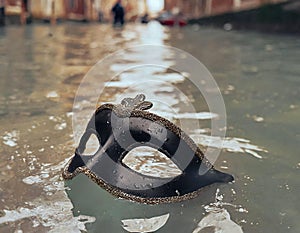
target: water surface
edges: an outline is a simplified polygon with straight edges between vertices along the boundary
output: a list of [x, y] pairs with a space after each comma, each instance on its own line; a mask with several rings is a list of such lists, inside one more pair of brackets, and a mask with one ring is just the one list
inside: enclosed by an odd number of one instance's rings
[[[157, 24], [141, 25], [127, 25], [124, 30], [114, 30], [108, 25], [68, 23], [51, 28], [47, 25], [32, 25], [25, 27], [8, 27], [0, 29], [0, 67], [1, 71], [0, 100], [1, 147], [0, 178], [1, 182], [0, 191], [0, 232], [9, 232], [17, 230], [25, 232], [77, 232], [85, 228], [90, 232], [124, 232], [121, 226], [121, 219], [150, 217], [170, 213], [170, 218], [167, 223], [159, 232], [192, 232], [205, 214], [203, 206], [213, 202], [217, 187], [224, 195], [224, 201], [243, 207], [246, 211], [233, 207], [227, 207], [232, 219], [241, 226], [245, 232], [296, 232], [300, 231], [298, 197], [300, 192], [299, 179], [300, 162], [298, 152], [300, 139], [299, 120], [299, 76], [300, 40], [296, 37], [281, 35], [271, 35], [239, 31], [239, 32], [189, 26], [185, 28], [166, 29]], [[234, 153], [232, 148], [223, 150], [216, 164], [217, 168], [234, 175], [236, 180], [234, 184], [215, 185], [205, 189], [200, 197], [186, 202], [168, 205], [148, 206], [116, 199], [82, 175], [64, 185], [61, 179], [61, 169], [74, 151], [73, 134], [71, 119], [74, 97], [79, 84], [89, 69], [100, 59], [117, 50], [145, 43], [152, 43], [177, 47], [190, 53], [206, 65], [215, 78], [223, 95], [227, 112], [227, 136], [233, 139], [234, 148], [238, 148], [235, 137], [251, 141], [240, 140], [242, 147]], [[193, 96], [197, 112], [208, 111], [207, 106], [190, 83], [174, 72], [155, 67], [142, 70], [133, 66], [142, 63], [146, 55], [133, 53], [120, 59], [120, 63], [107, 66], [102, 72], [99, 82], [108, 86], [98, 102], [118, 102], [123, 96], [134, 95], [142, 90], [151, 98], [154, 94], [157, 100], [154, 111], [171, 117], [187, 111], [185, 96]], [[203, 142], [195, 128], [203, 128], [202, 134], [209, 135], [210, 120], [185, 119], [185, 130]], [[162, 54], [158, 58], [164, 67], [177, 62], [171, 54]], [[122, 72], [111, 82], [107, 82], [113, 72], [122, 71], [124, 64], [132, 64], [131, 72]], [[252, 156], [247, 150], [249, 144], [258, 146], [252, 150], [260, 155], [262, 159]], [[80, 106], [83, 112], [94, 109], [92, 96], [87, 106]], [[146, 90], [144, 84], [148, 77], [157, 78], [158, 82], [153, 82]], [[138, 84], [142, 73], [144, 82]]]

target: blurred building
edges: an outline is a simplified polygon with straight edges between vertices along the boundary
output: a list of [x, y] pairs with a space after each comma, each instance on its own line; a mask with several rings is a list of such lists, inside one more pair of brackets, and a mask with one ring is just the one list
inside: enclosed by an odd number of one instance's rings
[[5, 0], [4, 3], [5, 9], [5, 13], [6, 17], [10, 19], [13, 23], [15, 18], [22, 23], [26, 23], [29, 19], [56, 20], [59, 19], [66, 19], [84, 21], [91, 21], [98, 20], [101, 15], [102, 8], [105, 9], [103, 5], [108, 1], [102, 0]]
[[[91, 21], [108, 21], [112, 18], [111, 9], [117, 0], [0, 0], [0, 7], [5, 8], [5, 16], [9, 18], [8, 22], [18, 22], [25, 23], [32, 19], [40, 19], [48, 21], [55, 21], [59, 19], [64, 20]], [[126, 11], [126, 16], [127, 20], [135, 20], [138, 16], [140, 12], [141, 4], [146, 4], [146, 0], [123, 0], [122, 3]]]
[[[40, 19], [48, 21], [65, 20], [90, 21], [108, 21], [112, 19], [111, 10], [112, 6], [115, 4], [116, 0], [0, 0], [0, 7], [5, 8], [2, 14], [5, 12], [5, 17], [2, 16], [0, 11], [0, 25], [4, 17], [9, 18], [8, 22], [20, 22], [23, 24], [31, 20]], [[134, 21], [140, 16], [146, 13], [154, 13], [150, 11], [163, 8], [164, 10], [179, 13], [179, 12], [189, 19], [195, 19], [203, 17], [219, 15], [230, 12], [237, 12], [250, 9], [253, 9], [269, 3], [276, 3], [285, 2], [289, 0], [123, 0], [122, 3], [126, 12], [126, 21]]]
[[192, 19], [193, 18], [197, 18], [217, 15], [226, 13], [252, 9], [266, 4], [273, 3], [278, 3], [288, 1], [286, 0], [165, 0], [165, 11], [171, 11], [180, 12], [184, 14], [188, 18]]

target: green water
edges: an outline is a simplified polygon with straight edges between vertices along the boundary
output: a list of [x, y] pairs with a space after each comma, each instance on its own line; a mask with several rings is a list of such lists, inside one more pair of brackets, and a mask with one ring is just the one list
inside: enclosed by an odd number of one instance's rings
[[[110, 25], [84, 24], [64, 24], [51, 28], [47, 25], [33, 25], [25, 27], [8, 27], [0, 29], [0, 114], [1, 136], [5, 136], [8, 132], [17, 131], [17, 145], [12, 147], [2, 143], [0, 149], [1, 160], [0, 165], [0, 210], [17, 210], [21, 207], [32, 208], [29, 203], [50, 203], [59, 201], [62, 190], [45, 190], [45, 182], [59, 182], [61, 170], [55, 171], [43, 182], [30, 185], [23, 182], [24, 178], [38, 174], [50, 164], [56, 165], [72, 155], [73, 151], [71, 118], [67, 113], [72, 111], [73, 100], [80, 81], [86, 73], [99, 59], [119, 49], [143, 43], [153, 43], [173, 46], [185, 50], [197, 58], [210, 70], [219, 86], [225, 102], [227, 114], [227, 136], [249, 139], [251, 143], [267, 150], [267, 153], [261, 152], [262, 159], [255, 158], [247, 153], [232, 153], [223, 151], [216, 164], [217, 169], [227, 160], [228, 172], [234, 175], [236, 183], [230, 184], [214, 185], [204, 190], [200, 197], [183, 203], [149, 206], [119, 200], [111, 196], [82, 175], [68, 182], [68, 195], [74, 206], [73, 215], [95, 216], [97, 221], [86, 225], [88, 232], [124, 232], [120, 220], [128, 218], [142, 218], [170, 213], [170, 219], [159, 232], [192, 232], [203, 217], [205, 212], [203, 206], [214, 201], [214, 197], [217, 187], [224, 195], [224, 201], [243, 206], [249, 213], [242, 213], [228, 207], [232, 219], [241, 226], [245, 232], [286, 232], [295, 233], [300, 231], [299, 215], [300, 211], [299, 197], [300, 189], [299, 181], [300, 167], [299, 151], [300, 135], [299, 121], [300, 111], [299, 99], [300, 53], [300, 38], [286, 35], [271, 35], [240, 31], [227, 32], [220, 29], [190, 27], [168, 29], [151, 25], [127, 25], [123, 31], [111, 29]], [[43, 219], [34, 216], [0, 224], [0, 232], [9, 232], [21, 229], [25, 232], [46, 232], [54, 226], [45, 224], [47, 218]], [[103, 97], [103, 101], [114, 101], [120, 90], [113, 88]], [[192, 93], [191, 87], [182, 85], [187, 93]], [[176, 107], [184, 110], [184, 103], [178, 103]], [[53, 92], [59, 96], [50, 98], [49, 93]], [[102, 73], [110, 75], [109, 67]]]
[[[300, 228], [298, 220], [300, 207], [298, 202], [300, 190], [299, 179], [299, 141], [300, 137], [299, 118], [300, 114], [299, 103], [299, 81], [300, 67], [298, 63], [300, 52], [299, 48], [300, 44], [299, 38], [291, 36], [268, 35], [251, 32], [233, 32], [227, 33], [219, 30], [207, 29], [196, 31], [187, 28], [182, 31], [180, 38], [173, 33], [175, 40], [171, 44], [190, 52], [204, 63], [212, 73], [223, 91], [227, 114], [228, 126], [227, 136], [237, 136], [250, 139], [254, 144], [261, 145], [269, 151], [260, 162], [250, 157], [224, 153], [222, 157], [227, 159], [231, 170], [236, 176], [235, 187], [238, 191], [237, 202], [243, 204], [249, 212], [246, 218], [247, 222], [243, 227], [246, 232], [298, 232]], [[226, 88], [230, 85], [234, 86], [234, 90], [226, 95]], [[263, 122], [254, 121], [255, 116], [263, 117]], [[249, 182], [245, 176], [250, 176], [254, 180]]]

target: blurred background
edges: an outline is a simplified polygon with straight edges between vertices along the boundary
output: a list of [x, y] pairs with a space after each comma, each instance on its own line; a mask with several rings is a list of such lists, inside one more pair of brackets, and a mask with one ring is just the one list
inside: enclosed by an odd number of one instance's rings
[[[150, 19], [155, 18], [160, 18], [162, 23], [171, 24], [165, 20], [177, 16], [187, 22], [195, 22], [203, 24], [223, 25], [226, 23], [231, 23], [237, 28], [259, 28], [264, 30], [281, 31], [299, 31], [299, 19], [300, 3], [296, 0], [226, 0], [222, 1], [214, 0], [139, 0], [135, 1], [127, 0], [123, 0], [122, 4], [126, 12], [126, 21], [131, 22], [135, 22], [145, 15]], [[9, 24], [24, 24], [39, 21], [52, 22], [70, 20], [88, 22], [110, 22], [112, 17], [111, 10], [116, 1], [102, 0], [38, 0], [34, 1], [28, 0], [0, 0], [0, 25]]]

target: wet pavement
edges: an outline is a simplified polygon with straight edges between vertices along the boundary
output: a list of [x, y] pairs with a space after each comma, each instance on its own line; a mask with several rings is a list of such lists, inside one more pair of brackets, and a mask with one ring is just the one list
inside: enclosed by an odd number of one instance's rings
[[[121, 226], [121, 219], [150, 217], [170, 213], [170, 218], [160, 232], [192, 232], [205, 214], [204, 206], [214, 202], [217, 188], [224, 194], [224, 200], [235, 205], [226, 207], [233, 221], [242, 227], [245, 232], [298, 232], [300, 228], [298, 219], [300, 206], [298, 200], [300, 189], [299, 182], [300, 162], [297, 149], [300, 141], [299, 120], [299, 81], [300, 69], [298, 64], [300, 40], [292, 36], [260, 34], [251, 32], [229, 32], [218, 29], [200, 28], [194, 25], [183, 28], [164, 28], [154, 22], [147, 25], [128, 25], [122, 30], [115, 30], [109, 25], [67, 23], [52, 28], [48, 25], [32, 25], [25, 27], [8, 27], [0, 29], [0, 66], [1, 70], [0, 89], [1, 160], [0, 165], [0, 232], [79, 232], [86, 229], [90, 232], [124, 232]], [[148, 206], [116, 199], [83, 176], [77, 177], [65, 185], [61, 177], [62, 168], [75, 149], [73, 136], [79, 137], [96, 103], [118, 102], [125, 96], [132, 96], [142, 91], [151, 99], [156, 99], [154, 111], [178, 123], [178, 118], [184, 119], [184, 129], [196, 141], [205, 146], [214, 138], [209, 137], [210, 119], [214, 116], [194, 115], [185, 119], [184, 114], [189, 111], [186, 96], [192, 96], [198, 112], [210, 112], [204, 100], [183, 76], [164, 68], [177, 61], [171, 53], [154, 53], [155, 60], [161, 63], [162, 67], [138, 67], [144, 63], [145, 55], [138, 52], [124, 53], [115, 64], [105, 64], [97, 74], [98, 82], [91, 82], [89, 78], [85, 83], [83, 101], [74, 109], [81, 112], [79, 124], [72, 127], [73, 101], [79, 85], [89, 70], [99, 60], [116, 51], [141, 44], [152, 44], [172, 46], [185, 50], [200, 60], [212, 73], [222, 92], [227, 112], [227, 135], [225, 147], [216, 163], [217, 168], [234, 175], [236, 180], [233, 184], [211, 186], [203, 191], [203, 195], [191, 201], [168, 205]], [[147, 160], [142, 158], [146, 153], [141, 151], [140, 157], [130, 158], [128, 164], [135, 169], [149, 173], [149, 161], [158, 166], [158, 173], [162, 170], [161, 161], [156, 161], [157, 156], [147, 154]], [[96, 86], [106, 86], [98, 100], [91, 91]], [[132, 68], [123, 72], [128, 65]], [[111, 81], [114, 73], [119, 74]]]

